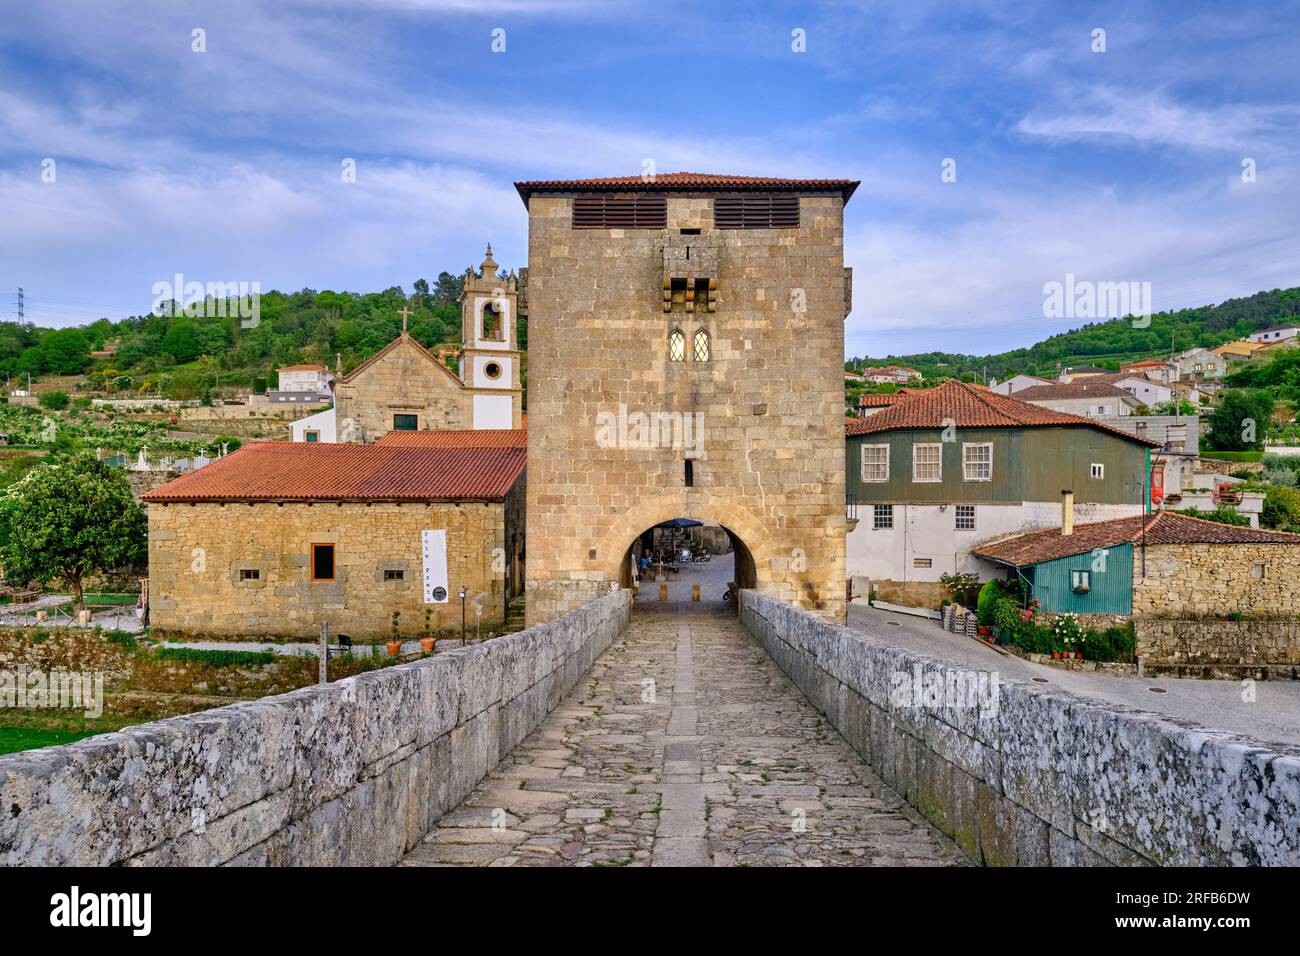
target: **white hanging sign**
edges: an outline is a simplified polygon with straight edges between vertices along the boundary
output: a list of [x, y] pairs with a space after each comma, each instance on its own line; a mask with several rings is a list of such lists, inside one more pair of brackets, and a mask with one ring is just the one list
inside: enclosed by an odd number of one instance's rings
[[446, 548], [446, 529], [422, 530], [422, 547], [424, 594], [424, 604], [439, 604], [448, 603], [448, 572]]

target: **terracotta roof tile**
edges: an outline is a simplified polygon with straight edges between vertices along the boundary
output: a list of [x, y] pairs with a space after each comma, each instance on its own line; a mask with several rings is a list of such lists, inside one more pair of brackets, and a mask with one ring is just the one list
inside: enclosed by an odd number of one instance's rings
[[906, 400], [866, 418], [850, 420], [846, 430], [847, 435], [861, 435], [901, 429], [940, 429], [952, 424], [958, 427], [1087, 427], [1105, 432], [1145, 446], [1158, 447], [1158, 443], [1139, 438], [1084, 417], [1055, 411], [950, 379], [935, 388], [915, 393]]
[[328, 371], [324, 366], [312, 364], [301, 364], [282, 367], [276, 370], [279, 371]]
[[526, 449], [513, 447], [431, 448], [373, 445], [278, 442], [254, 442], [196, 471], [156, 488], [141, 497], [145, 502], [233, 501], [502, 500], [525, 470]]
[[565, 180], [521, 181], [514, 184], [525, 204], [534, 192], [599, 192], [622, 191], [657, 192], [679, 191], [687, 189], [701, 191], [839, 191], [846, 203], [860, 182], [844, 179], [797, 179], [706, 174], [689, 172], [677, 172], [656, 175], [651, 182], [638, 175], [630, 176]]
[[971, 550], [975, 555], [1019, 567], [1093, 551], [1143, 539], [1149, 545], [1182, 544], [1276, 544], [1300, 546], [1300, 535], [1231, 525], [1184, 515], [1169, 510], [1151, 514], [1076, 525], [1071, 536], [1062, 536], [1058, 527], [1018, 535], [979, 545]]
[[426, 448], [527, 448], [527, 433], [525, 429], [509, 429], [391, 431], [382, 436], [375, 444], [383, 446], [396, 446]]
[[[1111, 376], [1107, 375], [1070, 383], [1057, 383], [1031, 387], [1017, 391], [1015, 395], [1017, 399], [1025, 402], [1055, 399], [1090, 398], [1097, 397], [1114, 397], [1133, 398], [1131, 393], [1106, 381]], [[1123, 375], [1121, 379], [1131, 376]]]

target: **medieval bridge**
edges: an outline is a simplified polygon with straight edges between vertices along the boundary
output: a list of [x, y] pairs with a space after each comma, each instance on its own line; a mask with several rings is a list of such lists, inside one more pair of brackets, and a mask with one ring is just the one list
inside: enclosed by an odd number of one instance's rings
[[0, 757], [0, 863], [8, 865], [433, 865], [1044, 864], [1295, 865], [1300, 859], [1300, 760], [1238, 738], [1024, 684], [999, 684], [994, 695], [964, 695], [969, 673], [898, 650], [753, 590], [742, 591], [740, 612], [674, 606], [633, 612], [630, 591], [618, 588], [544, 625], [461, 649], [295, 692], [139, 726], [64, 746]]

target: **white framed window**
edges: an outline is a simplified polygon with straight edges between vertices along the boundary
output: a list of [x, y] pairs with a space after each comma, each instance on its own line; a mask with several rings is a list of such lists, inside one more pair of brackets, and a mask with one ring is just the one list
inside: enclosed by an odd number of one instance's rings
[[893, 505], [875, 505], [873, 508], [873, 529], [880, 530], [888, 530], [893, 528]]
[[862, 482], [887, 482], [889, 475], [889, 446], [885, 444], [863, 444], [861, 449], [862, 459]]
[[1090, 476], [1095, 479], [1099, 479], [1104, 478], [1104, 464], [1094, 462], [1090, 464]]
[[926, 443], [912, 445], [913, 454], [912, 477], [913, 482], [941, 482], [941, 444], [935, 444]]
[[955, 530], [974, 530], [976, 527], [975, 516], [975, 506], [969, 505], [957, 505], [955, 509]]
[[992, 461], [992, 443], [963, 443], [963, 479], [967, 481], [991, 481], [993, 468]]

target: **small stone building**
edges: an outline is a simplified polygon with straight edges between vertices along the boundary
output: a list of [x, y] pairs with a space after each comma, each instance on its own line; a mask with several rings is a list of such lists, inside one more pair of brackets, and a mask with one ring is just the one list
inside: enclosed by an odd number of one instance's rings
[[518, 441], [457, 447], [454, 434], [439, 447], [256, 442], [141, 497], [148, 510], [151, 624], [160, 631], [198, 634], [316, 638], [321, 622], [354, 638], [381, 636], [390, 630], [392, 612], [399, 611], [401, 632], [412, 637], [423, 628], [426, 609], [431, 609], [433, 628], [458, 634], [463, 614], [458, 592], [467, 589], [466, 618], [470, 631], [500, 628], [510, 600], [523, 590], [525, 451]]
[[1300, 607], [1300, 535], [1225, 524], [1162, 510], [1154, 514], [1076, 525], [1065, 535], [1059, 527], [1008, 537], [973, 548], [972, 554], [1005, 567], [1031, 585], [1043, 611], [1106, 615], [1173, 617], [1204, 615], [1295, 615]]
[[412, 339], [405, 327], [398, 338], [343, 377], [337, 386], [336, 421], [339, 442], [372, 443], [388, 432], [439, 429], [519, 429], [522, 411], [521, 354], [518, 349], [519, 281], [513, 274], [501, 279], [489, 246], [479, 274], [466, 273], [462, 295], [462, 349], [459, 374], [451, 370], [431, 351]]

